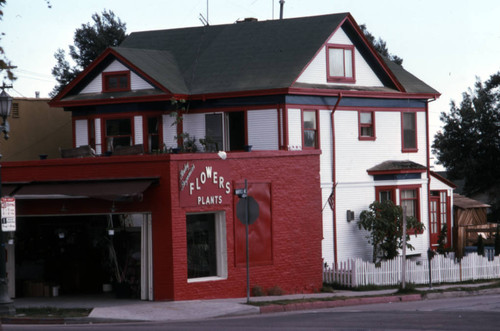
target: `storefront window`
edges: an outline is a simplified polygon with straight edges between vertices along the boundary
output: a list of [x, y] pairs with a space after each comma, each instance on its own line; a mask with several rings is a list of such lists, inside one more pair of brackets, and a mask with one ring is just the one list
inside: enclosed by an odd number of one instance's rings
[[203, 279], [209, 277], [227, 277], [226, 247], [225, 224], [225, 218], [224, 213], [210, 213], [188, 214], [186, 217], [187, 243], [187, 257], [188, 279]]

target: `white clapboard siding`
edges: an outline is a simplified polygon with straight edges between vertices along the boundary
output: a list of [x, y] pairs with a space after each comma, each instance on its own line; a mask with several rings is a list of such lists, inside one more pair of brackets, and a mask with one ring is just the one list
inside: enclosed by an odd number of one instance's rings
[[320, 135], [319, 139], [321, 148], [320, 163], [320, 177], [321, 183], [332, 183], [333, 169], [332, 165], [333, 159], [333, 152], [331, 122], [331, 110], [320, 110], [319, 113], [319, 131]]
[[[345, 85], [345, 83], [333, 83], [327, 82], [327, 66], [326, 45], [317, 54], [297, 80], [297, 82], [304, 83], [314, 84], [341, 85]], [[355, 49], [355, 76], [356, 82], [348, 85], [359, 86], [372, 86], [382, 87], [383, 83], [379, 79], [357, 49]], [[334, 44], [353, 45], [349, 38], [342, 29], [338, 29], [329, 41], [328, 43]]]
[[[97, 76], [86, 86], [82, 90], [79, 94], [94, 93], [101, 93], [103, 88], [102, 83], [102, 73]], [[131, 71], [130, 79], [131, 81], [131, 90], [135, 90], [150, 89], [154, 87], [135, 73], [136, 72]], [[107, 67], [102, 71], [104, 72], [125, 71], [129, 71], [129, 68], [124, 65], [119, 61], [115, 60]]]
[[288, 109], [288, 133], [289, 137], [288, 138], [289, 144], [288, 148], [292, 150], [302, 150], [302, 114], [300, 109]]
[[253, 150], [279, 150], [278, 137], [278, 113], [276, 109], [270, 109], [268, 110], [255, 110], [247, 112], [248, 141], [248, 145], [252, 145]]
[[134, 144], [143, 144], [143, 117], [141, 116], [134, 116]]
[[360, 182], [373, 181], [373, 178], [365, 171], [387, 160], [410, 160], [425, 166], [427, 164], [426, 157], [426, 136], [425, 113], [421, 112], [417, 113], [417, 122], [418, 144], [419, 149], [417, 153], [402, 153], [401, 139], [401, 113], [392, 111], [379, 111], [375, 112], [375, 122], [376, 140], [358, 140], [358, 115], [357, 111], [347, 110], [337, 110], [335, 113], [335, 137], [336, 167], [337, 177], [341, 179], [345, 182]]
[[170, 114], [164, 114], [163, 116], [162, 114], [163, 132], [163, 144], [164, 142], [166, 148], [176, 148], [177, 146], [177, 140], [174, 138], [177, 134], [177, 129], [175, 125], [174, 126], [175, 119], [174, 117], [169, 115]]
[[333, 212], [328, 202], [328, 198], [332, 192], [332, 185], [328, 185], [324, 184], [326, 185], [322, 185], [322, 203], [323, 229], [322, 252], [324, 261], [330, 265], [333, 263], [334, 259], [333, 230]]
[[88, 126], [88, 122], [85, 118], [84, 120], [75, 120], [75, 141], [76, 147], [82, 146], [89, 145]]

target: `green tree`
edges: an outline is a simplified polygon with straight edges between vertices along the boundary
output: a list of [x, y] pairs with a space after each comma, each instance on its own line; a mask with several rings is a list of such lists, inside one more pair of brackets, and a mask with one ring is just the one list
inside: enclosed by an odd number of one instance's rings
[[447, 253], [446, 248], [447, 228], [446, 224], [442, 226], [440, 234], [439, 233], [437, 244], [438, 242], [437, 253], [444, 255]]
[[365, 36], [372, 44], [379, 54], [387, 58], [391, 61], [401, 66], [402, 66], [403, 60], [403, 59], [396, 55], [390, 53], [387, 47], [387, 45], [385, 41], [379, 37], [377, 40], [367, 29], [366, 24], [361, 24], [360, 27]]
[[72, 66], [66, 58], [66, 52], [62, 49], [58, 49], [54, 55], [56, 63], [52, 70], [52, 74], [58, 83], [50, 94], [53, 98], [56, 95], [94, 60], [108, 47], [117, 46], [126, 38], [126, 24], [122, 22], [111, 10], [108, 11], [104, 10], [101, 15], [96, 13], [92, 15], [93, 23], [82, 24], [80, 28], [75, 30], [74, 37], [74, 45], [69, 45], [69, 55], [76, 65]]
[[383, 202], [375, 201], [370, 205], [368, 210], [361, 211], [360, 218], [357, 224], [359, 229], [365, 230], [369, 232], [366, 237], [373, 246], [373, 262], [378, 263], [381, 259], [385, 259], [389, 260], [395, 258], [398, 254], [398, 250], [403, 248], [403, 235], [406, 235], [407, 248], [413, 251], [414, 247], [410, 243], [410, 231], [414, 230], [416, 234], [424, 229], [424, 225], [413, 217], [407, 217], [407, 222], [406, 229], [403, 229], [403, 211], [401, 206], [396, 206], [390, 199]]
[[473, 89], [463, 93], [463, 98], [459, 106], [452, 100], [450, 111], [441, 113], [441, 120], [444, 124], [442, 131], [436, 134], [432, 147], [433, 152], [436, 156], [439, 163], [443, 165], [447, 170], [448, 175], [451, 180], [464, 179], [464, 192], [468, 195], [480, 192], [490, 194], [490, 203], [494, 212], [494, 220], [498, 220], [499, 213], [500, 175], [498, 168], [500, 161], [500, 71], [490, 77], [484, 84], [478, 79]]

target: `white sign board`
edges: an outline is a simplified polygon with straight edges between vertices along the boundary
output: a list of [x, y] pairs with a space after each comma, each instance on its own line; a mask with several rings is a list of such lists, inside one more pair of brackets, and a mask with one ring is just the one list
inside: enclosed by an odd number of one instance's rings
[[1, 198], [1, 228], [3, 232], [16, 231], [16, 217], [15, 202], [15, 198], [7, 197], [9, 198]]

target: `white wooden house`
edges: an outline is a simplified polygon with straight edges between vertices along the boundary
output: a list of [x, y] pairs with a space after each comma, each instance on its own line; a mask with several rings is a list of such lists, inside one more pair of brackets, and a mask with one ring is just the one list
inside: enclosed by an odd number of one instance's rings
[[[89, 144], [99, 155], [113, 152], [117, 146], [143, 144], [146, 153], [174, 148], [180, 143], [176, 137], [182, 132], [196, 138], [199, 150], [204, 148], [197, 139], [211, 138], [219, 150], [228, 152], [242, 150], [250, 144], [253, 151], [270, 151], [278, 160], [281, 152], [320, 149], [320, 166], [322, 213], [323, 237], [322, 246], [324, 262], [330, 264], [353, 257], [371, 258], [372, 250], [356, 223], [361, 213], [376, 199], [390, 199], [398, 204], [407, 206], [408, 212], [424, 223], [426, 230], [410, 241], [416, 249], [408, 254], [422, 255], [437, 242], [437, 235], [444, 224], [451, 228], [452, 185], [430, 171], [429, 105], [440, 94], [400, 66], [381, 57], [367, 40], [349, 12], [329, 15], [257, 22], [249, 21], [232, 24], [132, 33], [119, 47], [109, 48], [51, 102], [53, 106], [63, 107], [73, 113], [75, 147]], [[171, 99], [186, 100], [187, 110], [178, 126], [173, 125]], [[282, 169], [300, 175], [301, 169]]]

